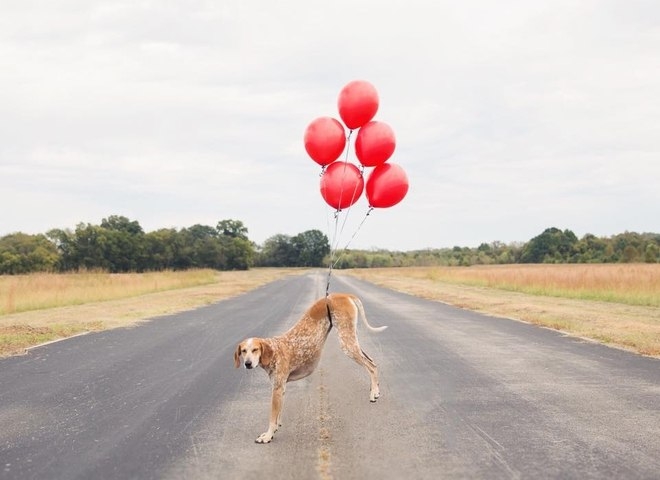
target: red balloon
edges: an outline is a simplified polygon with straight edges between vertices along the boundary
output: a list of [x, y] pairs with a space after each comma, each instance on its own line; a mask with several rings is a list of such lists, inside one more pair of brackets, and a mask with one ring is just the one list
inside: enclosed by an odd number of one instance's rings
[[374, 167], [387, 161], [394, 152], [396, 143], [394, 132], [388, 124], [376, 121], [371, 121], [361, 127], [358, 133], [355, 144], [356, 155], [362, 165], [366, 167]]
[[374, 168], [366, 182], [366, 192], [367, 198], [371, 207], [382, 208], [387, 208], [395, 205], [401, 201], [407, 193], [409, 188], [408, 178], [405, 172], [399, 165], [391, 163], [384, 163]]
[[344, 150], [346, 142], [346, 138], [344, 129], [341, 123], [336, 119], [329, 117], [319, 117], [311, 122], [306, 129], [304, 136], [304, 142], [306, 151], [313, 160], [322, 166], [328, 165], [338, 159]]
[[339, 113], [346, 126], [351, 130], [362, 126], [371, 120], [375, 115], [378, 109], [379, 103], [378, 93], [373, 85], [365, 81], [357, 80], [348, 83], [341, 91], [338, 100]]
[[364, 180], [362, 175], [357, 166], [347, 162], [339, 161], [329, 165], [321, 177], [320, 186], [321, 195], [326, 202], [332, 207], [338, 210], [351, 206], [360, 198], [364, 188]]

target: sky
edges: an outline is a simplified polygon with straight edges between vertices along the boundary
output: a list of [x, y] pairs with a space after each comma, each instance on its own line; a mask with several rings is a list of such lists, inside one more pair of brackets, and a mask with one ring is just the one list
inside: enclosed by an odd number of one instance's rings
[[[0, 10], [0, 236], [15, 232], [44, 233], [53, 228], [74, 229], [78, 223], [100, 224], [103, 218], [118, 214], [139, 222], [146, 232], [235, 219], [244, 222], [250, 239], [260, 244], [275, 234], [295, 235], [314, 228], [323, 231], [338, 248], [409, 250], [527, 241], [549, 227], [572, 230], [577, 235], [611, 236], [625, 231], [660, 232], [660, 3], [653, 0], [479, 0], [335, 1], [70, 0], [2, 0]], [[396, 149], [389, 161], [404, 168], [410, 189], [399, 205], [370, 211], [366, 197], [336, 216], [319, 194], [321, 167], [306, 154], [303, 138], [307, 124], [321, 115], [339, 119], [337, 102], [340, 90], [351, 80], [367, 80], [378, 90], [379, 108], [374, 119], [389, 124], [396, 136]], [[353, 133], [343, 159], [356, 163]]]

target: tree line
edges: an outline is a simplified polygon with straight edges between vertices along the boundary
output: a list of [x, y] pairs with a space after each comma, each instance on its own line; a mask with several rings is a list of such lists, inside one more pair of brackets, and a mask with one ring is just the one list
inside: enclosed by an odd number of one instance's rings
[[[31, 235], [18, 232], [0, 238], [0, 274], [19, 274], [48, 271], [102, 270], [115, 273], [206, 268], [221, 270], [244, 270], [253, 267], [319, 267], [328, 265], [330, 248], [327, 236], [318, 230], [310, 230], [291, 236], [278, 233], [259, 245], [249, 239], [248, 230], [240, 220], [220, 220], [215, 226], [197, 224], [183, 229], [167, 228], [145, 233], [139, 223], [122, 216], [115, 215], [103, 219], [99, 225], [81, 223], [74, 229], [53, 229], [44, 234]], [[579, 239], [571, 230], [552, 227], [525, 243], [483, 243], [476, 248], [459, 247], [401, 252], [385, 250], [351, 250], [336, 252], [333, 257], [334, 267], [339, 269], [414, 266], [460, 266], [520, 263], [575, 263], [660, 262], [660, 234], [627, 232], [609, 237], [598, 237], [588, 234]]]
[[214, 226], [197, 224], [183, 229], [167, 228], [145, 233], [139, 223], [122, 216], [115, 215], [103, 219], [99, 225], [80, 223], [73, 229], [53, 229], [44, 234], [31, 235], [18, 232], [0, 238], [0, 274], [21, 274], [46, 271], [64, 272], [86, 270], [101, 270], [114, 273], [207, 268], [222, 270], [244, 270], [254, 266], [321, 266], [330, 249], [327, 237], [317, 230], [303, 232], [293, 237], [278, 235], [266, 241], [262, 249], [248, 238], [248, 230], [241, 221], [230, 219], [220, 221]]
[[345, 252], [339, 256], [336, 268], [364, 268], [414, 266], [460, 266], [527, 263], [630, 263], [637, 262], [660, 263], [660, 234], [627, 232], [608, 237], [597, 237], [589, 233], [579, 239], [570, 229], [563, 230], [553, 227], [545, 230], [539, 235], [524, 243], [515, 243], [505, 244], [501, 242], [483, 243], [476, 248], [456, 246], [452, 248], [431, 249], [403, 252], [394, 252], [385, 250], [357, 251]]

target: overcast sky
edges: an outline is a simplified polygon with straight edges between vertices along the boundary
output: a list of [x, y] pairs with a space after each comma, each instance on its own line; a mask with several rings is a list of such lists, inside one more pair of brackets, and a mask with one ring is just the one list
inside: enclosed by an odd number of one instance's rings
[[[138, 221], [146, 231], [214, 224], [223, 219], [240, 219], [258, 244], [274, 234], [292, 235], [319, 228], [340, 246], [402, 250], [478, 245], [487, 241], [526, 241], [552, 226], [605, 237], [626, 231], [660, 232], [660, 1], [595, 0], [333, 1], [2, 0], [0, 7], [0, 236], [13, 232], [44, 233], [52, 228], [74, 228], [80, 222], [96, 224], [112, 214]], [[340, 217], [339, 226], [318, 192], [320, 167], [307, 156], [302, 139], [306, 126], [319, 115], [339, 118], [336, 100], [343, 85], [354, 79], [368, 80], [377, 88], [381, 103], [375, 118], [391, 125], [398, 143], [392, 159], [408, 173], [410, 189], [404, 201], [390, 209], [375, 209], [368, 217], [365, 197]], [[358, 163], [351, 144], [348, 159]]]

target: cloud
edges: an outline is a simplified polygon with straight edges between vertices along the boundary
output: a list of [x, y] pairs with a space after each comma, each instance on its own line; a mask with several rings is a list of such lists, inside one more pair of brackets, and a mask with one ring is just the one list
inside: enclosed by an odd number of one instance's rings
[[[308, 123], [321, 114], [338, 117], [335, 100], [343, 84], [359, 77], [373, 82], [382, 101], [376, 118], [390, 124], [397, 135], [397, 149], [392, 160], [405, 168], [412, 184], [407, 198], [394, 208], [372, 212], [353, 242], [354, 246], [405, 249], [527, 240], [549, 226], [608, 236], [626, 230], [657, 231], [660, 195], [653, 179], [660, 177], [657, 132], [660, 128], [660, 67], [655, 59], [660, 46], [659, 7], [649, 1], [560, 2], [414, 1], [385, 7], [376, 1], [319, 4], [295, 1], [251, 2], [64, 1], [55, 3], [28, 0], [3, 2], [0, 8], [0, 56], [9, 68], [0, 73], [0, 203], [14, 207], [0, 213], [0, 235], [19, 230], [34, 233], [121, 213], [139, 221], [146, 230], [236, 218], [242, 220], [258, 243], [277, 233], [295, 234], [314, 227], [328, 232], [328, 212], [318, 193], [319, 169], [305, 154], [301, 138]], [[367, 206], [364, 198], [349, 217], [359, 223]], [[358, 227], [350, 225], [347, 237]]]

